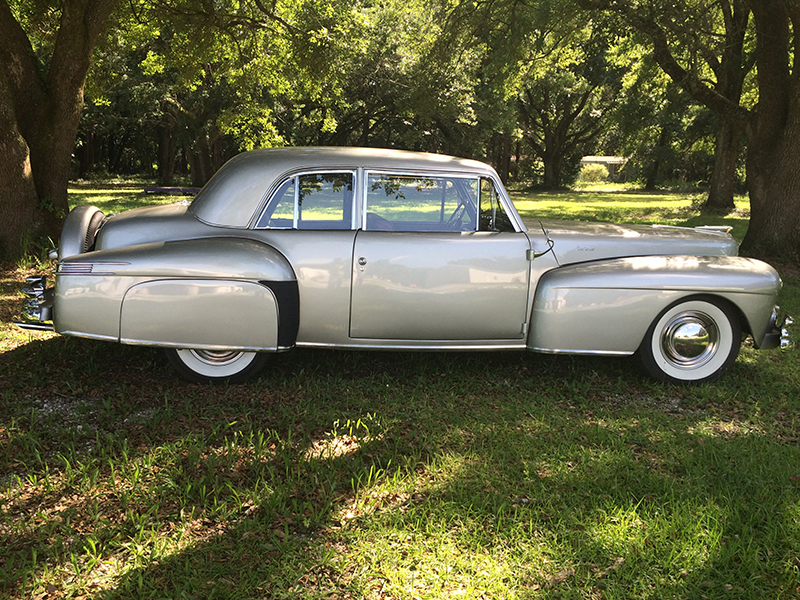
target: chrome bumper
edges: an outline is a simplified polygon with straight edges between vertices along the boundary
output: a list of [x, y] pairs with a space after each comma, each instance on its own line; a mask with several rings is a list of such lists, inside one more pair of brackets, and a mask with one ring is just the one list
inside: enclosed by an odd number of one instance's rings
[[794, 322], [790, 316], [784, 315], [779, 324], [778, 317], [779, 307], [776, 306], [774, 310], [770, 321], [770, 325], [762, 343], [758, 349], [772, 349], [780, 347], [785, 348], [795, 344], [788, 327]]
[[46, 275], [26, 278], [27, 285], [21, 290], [29, 297], [25, 302], [21, 312], [22, 319], [12, 323], [24, 329], [43, 331], [53, 331], [54, 327], [52, 323], [53, 315], [54, 288], [47, 288]]

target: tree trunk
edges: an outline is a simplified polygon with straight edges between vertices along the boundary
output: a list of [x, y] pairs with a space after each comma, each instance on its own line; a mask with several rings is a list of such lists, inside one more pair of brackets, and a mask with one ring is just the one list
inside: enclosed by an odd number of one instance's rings
[[[800, 94], [789, 66], [790, 18], [786, 5], [777, 0], [767, 0], [752, 4], [757, 33], [757, 79], [759, 87], [759, 104], [755, 119], [751, 121], [748, 134], [747, 180], [751, 209], [750, 225], [741, 246], [741, 252], [746, 255], [795, 261], [800, 260], [800, 174], [797, 167], [800, 162]], [[800, 9], [792, 5], [794, 23], [800, 23]]]
[[161, 185], [167, 186], [172, 185], [174, 180], [177, 144], [174, 132], [174, 127], [170, 124], [161, 124], [158, 128], [159, 139], [158, 158], [158, 178]]
[[742, 254], [769, 259], [799, 261], [800, 257], [800, 172], [797, 167], [800, 161], [800, 101], [795, 97], [782, 134], [776, 138], [770, 135], [760, 134], [749, 144], [747, 162], [747, 184], [751, 207], [751, 215], [749, 227], [740, 249]]
[[94, 167], [96, 160], [96, 136], [94, 132], [87, 132], [75, 152], [79, 162], [78, 178], [84, 179], [90, 174]]
[[4, 76], [0, 73], [0, 154], [3, 158], [0, 162], [0, 224], [0, 256], [16, 256], [25, 250], [21, 245], [35, 229], [38, 224], [36, 215], [37, 197], [32, 175], [28, 147], [17, 128], [10, 91], [5, 82]]
[[741, 135], [739, 128], [721, 119], [717, 131], [715, 147], [715, 161], [711, 179], [708, 197], [703, 207], [703, 212], [721, 213], [726, 214], [735, 208], [734, 199], [734, 187]]
[[656, 188], [658, 179], [658, 175], [660, 170], [660, 159], [654, 158], [652, 163], [647, 170], [644, 189], [647, 191], [654, 191]]
[[560, 178], [562, 157], [558, 151], [549, 152], [549, 151], [544, 153], [542, 157], [544, 169], [543, 182], [543, 187], [546, 189], [558, 189], [560, 186]]
[[509, 176], [511, 165], [512, 139], [509, 133], [494, 134], [492, 141], [493, 151], [490, 161], [494, 166], [504, 185], [508, 183]]
[[[25, 32], [16, 20], [6, 0], [0, 0], [0, 71], [3, 75], [4, 131], [1, 136], [4, 144], [9, 144], [10, 154], [0, 155], [0, 162], [5, 180], [0, 198], [0, 214], [21, 213], [32, 223], [38, 222], [54, 237], [60, 233], [61, 222], [68, 210], [67, 191], [73, 150], [83, 103], [83, 90], [96, 40], [117, 0], [73, 0], [61, 3], [60, 22], [49, 64], [41, 64]], [[4, 218], [0, 223], [0, 234], [9, 250], [18, 248], [24, 232]], [[11, 190], [28, 190], [31, 182], [35, 188], [35, 198], [26, 192], [21, 196], [12, 195]], [[27, 147], [23, 150], [18, 149], [21, 141]], [[28, 157], [20, 164], [23, 155]]]

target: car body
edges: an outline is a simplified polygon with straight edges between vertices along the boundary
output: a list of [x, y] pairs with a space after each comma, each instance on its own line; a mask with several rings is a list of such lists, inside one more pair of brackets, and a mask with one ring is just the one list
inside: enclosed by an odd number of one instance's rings
[[54, 289], [41, 280], [31, 282], [27, 327], [52, 328], [59, 333], [116, 342], [164, 347], [183, 377], [203, 381], [241, 381], [258, 372], [267, 354], [297, 347], [415, 350], [529, 350], [551, 353], [626, 355], [638, 353], [648, 373], [660, 380], [685, 382], [709, 381], [718, 378], [737, 357], [743, 331], [751, 335], [755, 348], [772, 348], [781, 344], [782, 334], [775, 305], [781, 282], [775, 270], [764, 262], [737, 256], [738, 244], [722, 229], [539, 221], [523, 222], [493, 168], [480, 162], [439, 155], [368, 148], [285, 148], [250, 151], [229, 160], [191, 202], [141, 208], [106, 216], [94, 206], [75, 207], [66, 218], [58, 250]]

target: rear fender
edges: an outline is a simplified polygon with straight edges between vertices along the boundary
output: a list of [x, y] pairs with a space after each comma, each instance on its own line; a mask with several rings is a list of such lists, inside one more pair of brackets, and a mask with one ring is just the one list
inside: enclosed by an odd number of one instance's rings
[[162, 242], [94, 252], [75, 256], [61, 262], [57, 276], [54, 315], [55, 329], [60, 333], [149, 345], [214, 349], [272, 350], [293, 345], [299, 322], [299, 299], [295, 274], [285, 257], [275, 249], [257, 241], [231, 237]]
[[648, 328], [657, 315], [668, 306], [681, 298], [701, 294], [727, 299], [743, 316], [743, 326], [753, 335], [756, 347], [764, 340], [780, 286], [780, 279], [776, 271], [764, 262], [742, 257], [651, 256], [626, 258], [582, 264], [556, 269], [543, 275], [536, 290], [528, 343], [530, 349], [546, 352], [617, 354], [631, 354], [636, 351]]

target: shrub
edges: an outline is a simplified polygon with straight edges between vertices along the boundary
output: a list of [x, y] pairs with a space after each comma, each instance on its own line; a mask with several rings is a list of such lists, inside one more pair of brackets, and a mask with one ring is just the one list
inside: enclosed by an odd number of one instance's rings
[[609, 172], [606, 166], [598, 163], [594, 163], [592, 164], [587, 164], [582, 166], [580, 172], [580, 181], [585, 182], [594, 183], [608, 180]]

